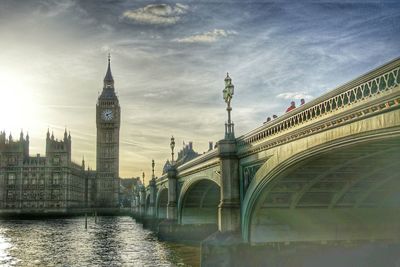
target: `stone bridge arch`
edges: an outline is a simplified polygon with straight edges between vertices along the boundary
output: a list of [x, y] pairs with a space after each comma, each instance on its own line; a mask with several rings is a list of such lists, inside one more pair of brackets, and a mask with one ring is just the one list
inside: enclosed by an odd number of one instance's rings
[[161, 219], [165, 219], [167, 218], [167, 214], [168, 196], [168, 187], [164, 186], [161, 186], [157, 192], [156, 197], [156, 218]]
[[178, 220], [180, 224], [218, 224], [218, 206], [220, 202], [220, 185], [217, 180], [211, 178], [206, 176], [199, 176], [185, 181], [180, 192], [178, 202]]
[[356, 135], [349, 129], [347, 136], [338, 138], [328, 131], [306, 138], [303, 142], [289, 143], [268, 151], [270, 157], [259, 169], [251, 182], [244, 199], [242, 213], [242, 234], [244, 239], [252, 243], [310, 241], [339, 241], [344, 238], [361, 240], [365, 239], [400, 238], [399, 228], [400, 194], [400, 166], [397, 162], [400, 157], [400, 113], [389, 112], [376, 119], [378, 123], [373, 131], [362, 131], [363, 127], [371, 130], [372, 126], [365, 122], [357, 129]]

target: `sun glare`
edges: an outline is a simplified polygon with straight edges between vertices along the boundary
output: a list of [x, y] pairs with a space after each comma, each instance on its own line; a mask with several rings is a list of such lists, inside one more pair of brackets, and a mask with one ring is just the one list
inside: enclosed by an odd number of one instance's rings
[[1, 85], [0, 90], [0, 130], [6, 130], [6, 132], [11, 132], [15, 135], [20, 129], [33, 130], [37, 121], [37, 105], [35, 104], [36, 98], [28, 78], [27, 78], [22, 74], [18, 74], [9, 70], [0, 69], [0, 81]]

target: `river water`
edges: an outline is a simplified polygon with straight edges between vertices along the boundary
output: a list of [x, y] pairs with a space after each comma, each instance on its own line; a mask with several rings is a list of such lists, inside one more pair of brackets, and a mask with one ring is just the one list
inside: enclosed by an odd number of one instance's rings
[[123, 216], [119, 217], [99, 217], [96, 224], [93, 217], [88, 218], [88, 227], [86, 231], [84, 217], [40, 220], [0, 220], [0, 266], [199, 266], [199, 246], [194, 246], [170, 243], [158, 241], [156, 237], [151, 231], [144, 229], [131, 218]]

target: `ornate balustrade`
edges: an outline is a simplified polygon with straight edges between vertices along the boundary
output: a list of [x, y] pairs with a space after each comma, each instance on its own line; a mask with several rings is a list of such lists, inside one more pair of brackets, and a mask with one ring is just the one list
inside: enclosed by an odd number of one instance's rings
[[[290, 112], [283, 115], [277, 119], [266, 124], [242, 136], [237, 139], [240, 153], [248, 153], [252, 151], [245, 151], [253, 144], [268, 138], [273, 138], [279, 134], [296, 127], [302, 126], [314, 120], [323, 118], [330, 114], [337, 113], [350, 107], [375, 98], [379, 98], [383, 97], [393, 89], [400, 84], [400, 58], [399, 58], [360, 77], [350, 82], [345, 84], [322, 96]], [[397, 98], [389, 100], [383, 105], [386, 107], [392, 107], [398, 105], [400, 96], [399, 94]], [[354, 114], [349, 117], [355, 117], [363, 114]], [[330, 124], [337, 124], [334, 121]], [[370, 112], [365, 109], [365, 113]], [[345, 116], [344, 120], [348, 120]], [[312, 130], [307, 131], [312, 133]]]
[[[217, 149], [213, 149], [213, 150], [207, 152], [191, 160], [177, 167], [178, 172], [181, 173], [191, 168], [195, 167], [199, 167], [199, 168], [203, 167], [202, 164], [208, 161], [217, 157], [218, 153]], [[165, 182], [167, 179], [167, 174], [163, 175], [157, 179], [156, 183], [159, 184]]]

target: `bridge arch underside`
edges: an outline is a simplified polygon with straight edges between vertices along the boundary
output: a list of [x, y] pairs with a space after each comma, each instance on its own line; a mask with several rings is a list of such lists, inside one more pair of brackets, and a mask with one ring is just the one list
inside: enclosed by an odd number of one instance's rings
[[190, 188], [186, 192], [181, 204], [180, 217], [180, 224], [210, 224], [217, 225], [218, 221], [218, 206], [220, 202], [220, 187], [214, 182], [210, 180], [201, 180], [190, 186]]
[[337, 148], [296, 163], [267, 182], [258, 197], [251, 213], [249, 229], [249, 242], [254, 243], [285, 242], [330, 242], [374, 240], [400, 240], [400, 137], [383, 140], [353, 145], [343, 148]]
[[157, 199], [157, 207], [156, 212], [157, 218], [162, 219], [163, 219], [167, 218], [167, 214], [168, 196], [168, 188], [163, 188], [159, 193]]

